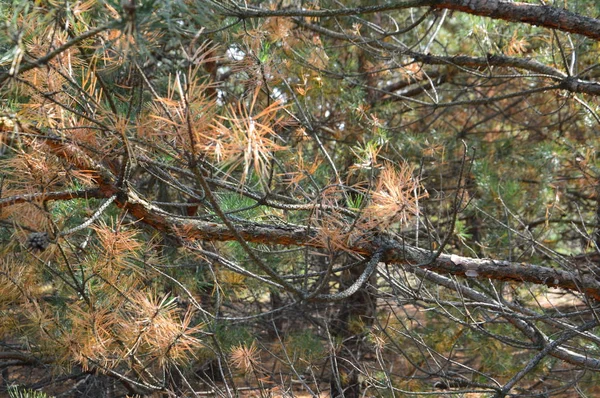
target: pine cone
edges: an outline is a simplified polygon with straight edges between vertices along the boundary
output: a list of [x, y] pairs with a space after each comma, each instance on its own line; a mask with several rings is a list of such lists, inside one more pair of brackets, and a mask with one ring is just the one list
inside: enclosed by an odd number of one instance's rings
[[27, 247], [32, 250], [43, 251], [49, 246], [50, 242], [47, 232], [34, 232], [30, 233], [27, 239]]

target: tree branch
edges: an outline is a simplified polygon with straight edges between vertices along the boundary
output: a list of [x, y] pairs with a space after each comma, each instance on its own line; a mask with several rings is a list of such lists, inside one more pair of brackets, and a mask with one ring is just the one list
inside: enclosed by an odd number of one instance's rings
[[[477, 277], [503, 281], [526, 282], [569, 290], [585, 294], [596, 299], [600, 299], [600, 282], [591, 274], [580, 274], [537, 265], [489, 259], [482, 259], [442, 254], [432, 263], [435, 252], [404, 244], [400, 239], [391, 239], [380, 261], [417, 266], [443, 274], [464, 276], [468, 273]], [[198, 220], [181, 220], [164, 214], [161, 210], [140, 198], [137, 194], [131, 193], [128, 202], [116, 202], [119, 206], [127, 209], [131, 215], [159, 230], [181, 235], [185, 231], [184, 239], [216, 241], [237, 240], [229, 228], [223, 224]], [[288, 246], [292, 245], [320, 247], [314, 228], [301, 227], [271, 226], [249, 222], [236, 225], [237, 233], [248, 242]], [[348, 248], [348, 250], [368, 255], [374, 255], [380, 248], [378, 243], [370, 241]]]
[[381, 5], [348, 8], [312, 10], [308, 9], [290, 9], [272, 10], [245, 6], [241, 4], [224, 15], [234, 16], [241, 19], [273, 17], [304, 17], [319, 18], [349, 16], [420, 7], [432, 7], [436, 9], [444, 9], [453, 10], [475, 15], [512, 22], [518, 22], [581, 35], [594, 39], [600, 39], [600, 20], [585, 16], [552, 6], [495, 0], [406, 0], [404, 1], [396, 1]]

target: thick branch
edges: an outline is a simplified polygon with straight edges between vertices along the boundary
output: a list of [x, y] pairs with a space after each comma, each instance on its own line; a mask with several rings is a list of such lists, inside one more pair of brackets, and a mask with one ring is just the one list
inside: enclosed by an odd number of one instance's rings
[[512, 22], [517, 22], [529, 24], [571, 33], [579, 34], [596, 40], [600, 39], [600, 21], [596, 19], [574, 13], [564, 9], [543, 5], [514, 2], [510, 1], [488, 0], [444, 0], [435, 2], [434, 8], [462, 11], [470, 14], [488, 17], [494, 19], [500, 19]]
[[[474, 258], [443, 254], [431, 262], [434, 252], [407, 245], [398, 240], [394, 240], [385, 248], [382, 261], [416, 266], [434, 271], [441, 274], [449, 274], [461, 276], [470, 275], [497, 280], [534, 283], [584, 293], [600, 301], [600, 282], [596, 280], [592, 274], [578, 274], [557, 269], [530, 264]], [[165, 214], [162, 210], [145, 201], [135, 194], [130, 192], [128, 203], [118, 202], [119, 206], [127, 209], [132, 215], [159, 230], [176, 234], [183, 238], [213, 241], [222, 241], [235, 240], [235, 237], [229, 228], [223, 224], [197, 220], [181, 220]], [[247, 242], [289, 246], [310, 246], [317, 247], [321, 245], [315, 238], [317, 233], [313, 229], [261, 224], [249, 222], [236, 225], [237, 231]], [[360, 245], [349, 247], [349, 251], [359, 252], [368, 255], [374, 255], [381, 247], [379, 242], [371, 241]]]
[[582, 274], [531, 264], [489, 259], [481, 259], [443, 254], [433, 262], [428, 261], [434, 255], [430, 251], [405, 245], [399, 242], [391, 243], [392, 249], [387, 252], [386, 262], [407, 263], [437, 272], [441, 274], [449, 274], [461, 276], [472, 275], [473, 277], [507, 281], [525, 282], [565, 289], [586, 294], [596, 299], [600, 299], [600, 282], [591, 274]]
[[361, 44], [368, 44], [373, 47], [377, 47], [383, 50], [398, 52], [411, 57], [416, 61], [428, 65], [445, 65], [465, 68], [481, 68], [500, 67], [526, 70], [550, 79], [559, 83], [556, 88], [570, 91], [576, 93], [583, 93], [593, 95], [600, 95], [600, 84], [594, 81], [580, 79], [574, 76], [569, 76], [565, 73], [557, 69], [529, 58], [521, 58], [490, 54], [486, 57], [476, 57], [464, 55], [448, 56], [439, 56], [408, 50], [395, 44], [380, 40], [368, 39], [357, 35], [353, 35], [346, 32], [340, 33], [323, 27], [317, 24], [308, 23], [301, 19], [295, 18], [294, 22], [305, 28], [336, 39], [345, 40]]
[[[373, 239], [349, 246], [347, 250], [371, 256], [380, 251], [383, 262], [405, 264], [431, 270], [441, 274], [448, 274], [462, 276], [469, 275], [474, 277], [505, 281], [526, 282], [560, 288], [583, 293], [600, 301], [600, 283], [593, 274], [575, 273], [537, 265], [487, 259], [480, 259], [444, 254], [434, 258], [434, 252], [404, 244], [400, 239], [388, 238], [383, 242], [378, 239]], [[145, 200], [129, 188], [126, 194], [119, 195], [115, 201], [116, 205], [126, 210], [134, 217], [158, 230], [171, 234], [180, 239], [215, 241], [228, 241], [237, 239], [234, 233], [224, 224], [200, 220], [181, 219], [168, 214], [161, 209]], [[289, 246], [308, 246], [319, 247], [323, 245], [316, 238], [315, 228], [264, 224], [249, 222], [235, 223], [236, 233], [248, 242]], [[75, 154], [79, 155], [77, 166], [84, 166], [88, 170], [90, 165], [100, 166], [75, 148], [52, 141], [55, 145], [54, 152], [59, 156], [73, 160]], [[99, 192], [112, 195], [120, 191], [113, 180], [104, 169], [96, 180], [99, 185]], [[382, 245], [386, 246], [381, 252]]]
[[388, 2], [382, 5], [347, 8], [311, 10], [303, 9], [294, 9], [272, 10], [245, 6], [241, 4], [231, 14], [239, 18], [282, 17], [335, 17], [356, 15], [420, 7], [432, 7], [438, 9], [444, 9], [460, 11], [465, 13], [513, 22], [524, 23], [581, 35], [594, 39], [600, 39], [600, 21], [596, 19], [571, 12], [567, 10], [549, 6], [508, 1], [492, 0], [407, 0]]

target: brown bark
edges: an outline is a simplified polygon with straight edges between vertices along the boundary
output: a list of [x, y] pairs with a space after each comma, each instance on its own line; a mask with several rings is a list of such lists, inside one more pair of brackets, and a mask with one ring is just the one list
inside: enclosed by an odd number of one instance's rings
[[438, 9], [447, 9], [485, 17], [519, 23], [524, 23], [581, 35], [594, 39], [600, 39], [600, 20], [577, 14], [561, 8], [544, 5], [523, 3], [510, 1], [490, 0], [402, 0], [385, 3], [381, 5], [332, 9], [306, 10], [293, 9], [273, 10], [254, 8], [247, 8], [241, 5], [231, 13], [241, 18], [255, 18], [276, 16], [299, 17], [314, 17], [318, 18], [348, 16], [360, 14], [369, 14], [388, 11], [412, 8], [432, 7]]
[[[496, 280], [533, 283], [580, 292], [596, 299], [600, 299], [600, 282], [591, 274], [578, 274], [553, 268], [530, 264], [488, 259], [481, 259], [443, 254], [433, 259], [434, 252], [403, 244], [400, 240], [390, 239], [385, 243], [384, 256], [385, 262], [394, 263], [423, 268], [442, 274], [465, 276], [468, 272], [478, 278], [488, 278]], [[144, 201], [131, 191], [127, 202], [116, 201], [117, 205], [128, 210], [130, 214], [161, 231], [175, 232], [184, 239], [218, 241], [235, 240], [234, 236], [227, 226], [219, 223], [192, 220], [184, 222], [156, 212], [157, 208]], [[269, 226], [249, 222], [236, 225], [239, 234], [246, 240], [250, 242], [283, 245], [287, 246], [291, 245], [319, 247], [319, 242], [315, 240], [316, 232], [303, 227], [290, 227], [275, 225]], [[371, 241], [347, 248], [352, 251], [368, 256], [381, 248], [382, 242]]]
[[559, 8], [546, 5], [532, 4], [508, 1], [490, 0], [444, 0], [434, 2], [433, 7], [441, 9], [446, 9], [459, 11], [474, 15], [484, 16], [494, 19], [500, 19], [512, 22], [517, 22], [524, 23], [581, 35], [594, 39], [600, 39], [600, 22], [596, 19], [584, 16]]

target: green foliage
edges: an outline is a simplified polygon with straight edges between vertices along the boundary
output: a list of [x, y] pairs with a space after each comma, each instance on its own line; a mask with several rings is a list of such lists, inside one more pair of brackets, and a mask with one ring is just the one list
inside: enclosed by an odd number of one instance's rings
[[28, 389], [23, 389], [17, 386], [11, 386], [8, 390], [9, 398], [45, 398], [49, 397], [47, 394], [41, 391]]
[[312, 330], [304, 330], [289, 333], [285, 338], [285, 349], [288, 356], [292, 359], [293, 363], [297, 363], [306, 366], [320, 362], [326, 353], [326, 349], [321, 339]]
[[219, 204], [225, 213], [236, 217], [252, 219], [264, 214], [264, 210], [269, 210], [265, 207], [257, 206], [256, 201], [252, 200], [252, 199], [236, 193], [224, 193], [219, 196]]
[[249, 327], [242, 325], [231, 325], [224, 322], [216, 324], [214, 328], [215, 335], [223, 350], [228, 352], [233, 348], [242, 345], [249, 347], [255, 339]]
[[465, 242], [470, 240], [471, 239], [473, 235], [469, 232], [467, 225], [462, 220], [458, 220], [455, 224], [455, 235], [461, 242]]

